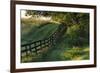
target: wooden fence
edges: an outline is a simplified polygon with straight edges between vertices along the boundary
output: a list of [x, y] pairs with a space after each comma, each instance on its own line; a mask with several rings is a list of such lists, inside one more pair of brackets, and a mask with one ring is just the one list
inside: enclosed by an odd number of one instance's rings
[[[59, 25], [58, 29], [48, 38], [41, 40], [40, 40], [26, 44], [21, 45], [21, 54], [25, 53], [25, 55], [28, 55], [30, 53], [34, 53], [38, 55], [38, 51], [43, 49], [43, 48], [52, 46], [56, 44], [57, 40], [61, 37], [62, 33], [64, 33], [66, 29], [66, 26], [62, 25]], [[62, 26], [63, 26], [63, 27], [62, 28]]]

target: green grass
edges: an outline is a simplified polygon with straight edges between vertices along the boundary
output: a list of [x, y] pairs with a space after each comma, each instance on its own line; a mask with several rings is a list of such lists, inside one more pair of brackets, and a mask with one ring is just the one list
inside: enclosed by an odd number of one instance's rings
[[67, 50], [64, 50], [63, 54], [62, 52], [61, 55], [62, 57], [60, 58], [63, 58], [65, 60], [84, 60], [89, 59], [89, 48], [88, 47], [82, 48], [84, 47], [74, 47]]
[[42, 54], [36, 55], [35, 54], [33, 55], [29, 54], [31, 55], [25, 56], [22, 60], [22, 62], [39, 62], [52, 61], [64, 61], [77, 60], [88, 60], [89, 58], [89, 47], [75, 47], [71, 48], [62, 48], [64, 49], [60, 48], [54, 48], [50, 51], [50, 48], [48, 49], [49, 51], [43, 52]]
[[[59, 24], [55, 24], [50, 23], [46, 24], [42, 27], [41, 25], [41, 27], [30, 24], [25, 26], [27, 27], [23, 28], [22, 29], [21, 39], [22, 43], [21, 41], [22, 44], [34, 41], [40, 40], [46, 38], [47, 38], [57, 29], [58, 25]], [[37, 24], [36, 23], [36, 25], [37, 25]], [[38, 23], [38, 25], [39, 25], [39, 24]]]
[[80, 47], [73, 47], [75, 46], [71, 47], [68, 47], [68, 45], [62, 41], [61, 43], [57, 44], [53, 47], [49, 48], [49, 51], [43, 55], [43, 59], [40, 61], [58, 61], [71, 60], [88, 60], [89, 58], [89, 47], [88, 46]]

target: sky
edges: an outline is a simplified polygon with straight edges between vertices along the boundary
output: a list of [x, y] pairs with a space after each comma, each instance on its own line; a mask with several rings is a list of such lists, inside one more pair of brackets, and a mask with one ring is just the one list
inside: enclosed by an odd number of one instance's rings
[[[25, 19], [32, 17], [30, 16], [25, 16], [26, 10], [21, 10], [21, 18], [27, 18]], [[37, 19], [44, 20], [51, 20], [51, 17], [46, 17], [42, 16]]]
[[25, 16], [26, 11], [25, 10], [21, 10], [21, 18], [24, 18]]

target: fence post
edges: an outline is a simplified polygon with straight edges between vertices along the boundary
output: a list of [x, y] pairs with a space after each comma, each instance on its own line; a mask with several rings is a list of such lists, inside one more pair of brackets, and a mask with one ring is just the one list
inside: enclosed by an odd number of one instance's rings
[[27, 44], [25, 47], [26, 51], [26, 55], [28, 55]]
[[36, 55], [38, 54], [37, 51], [36, 42], [34, 42], [34, 47]]
[[32, 52], [31, 48], [32, 50], [31, 45], [31, 43], [29, 46], [30, 53]]

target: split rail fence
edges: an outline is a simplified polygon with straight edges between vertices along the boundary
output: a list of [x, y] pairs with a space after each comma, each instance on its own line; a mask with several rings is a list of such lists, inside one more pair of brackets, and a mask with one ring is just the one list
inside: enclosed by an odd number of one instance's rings
[[23, 54], [28, 55], [30, 53], [34, 53], [38, 55], [38, 51], [42, 50], [43, 48], [52, 46], [56, 44], [57, 40], [59, 40], [59, 39], [61, 36], [61, 34], [62, 36], [65, 31], [67, 27], [64, 25], [59, 25], [59, 26], [55, 32], [48, 38], [40, 40], [33, 42], [21, 45], [21, 54], [25, 53]]

